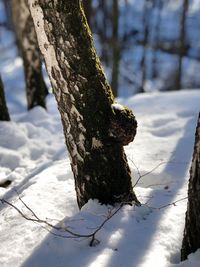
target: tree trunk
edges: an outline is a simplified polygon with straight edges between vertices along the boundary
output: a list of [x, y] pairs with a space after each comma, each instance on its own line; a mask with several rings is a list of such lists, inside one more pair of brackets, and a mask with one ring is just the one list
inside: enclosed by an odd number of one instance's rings
[[143, 53], [141, 61], [141, 85], [139, 89], [139, 93], [144, 93], [145, 91], [146, 72], [146, 66], [147, 48], [149, 34], [148, 21], [149, 12], [148, 1], [149, 0], [145, 0], [144, 3], [143, 21], [144, 28], [144, 32], [143, 49]]
[[113, 98], [110, 87], [106, 80], [94, 48], [91, 33], [87, 25], [85, 17], [79, 0], [70, 1], [60, 0], [44, 1], [46, 0], [29, 0], [29, 4], [35, 25], [40, 47], [45, 60], [52, 87], [56, 98], [62, 121], [66, 143], [71, 159], [72, 170], [74, 174], [78, 205], [81, 208], [90, 198], [97, 199], [102, 203], [109, 204], [125, 201], [134, 201], [138, 203], [132, 188], [130, 171], [124, 151], [122, 146], [134, 139], [136, 131], [136, 121], [131, 111], [125, 108], [118, 108], [118, 105], [113, 105]]
[[19, 47], [23, 60], [26, 85], [26, 90], [28, 109], [30, 109], [38, 105], [46, 108], [45, 98], [48, 93], [48, 91], [43, 78], [42, 71], [42, 62], [40, 52], [37, 41], [37, 39], [32, 18], [29, 10], [27, 0], [12, 0], [12, 15], [17, 37], [17, 43]]
[[188, 0], [183, 0], [183, 4], [181, 17], [180, 22], [180, 32], [179, 49], [178, 62], [178, 66], [177, 70], [175, 88], [176, 90], [180, 90], [182, 87], [182, 74], [183, 70], [182, 66], [183, 58], [185, 53], [186, 47], [186, 23], [187, 13], [189, 2]]
[[5, 98], [4, 89], [3, 83], [0, 75], [0, 121], [9, 121], [10, 119], [10, 118], [7, 107]]
[[119, 17], [119, 7], [118, 0], [113, 0], [112, 13], [112, 80], [111, 85], [114, 96], [117, 97], [118, 95], [118, 87], [119, 71], [120, 53], [119, 34], [118, 35]]
[[185, 260], [189, 254], [194, 252], [198, 249], [200, 248], [200, 112], [199, 114], [199, 118], [198, 119], [196, 131], [196, 135], [194, 149], [192, 164], [190, 171], [190, 177], [188, 191], [188, 203], [185, 222], [185, 227], [181, 253], [181, 260]]

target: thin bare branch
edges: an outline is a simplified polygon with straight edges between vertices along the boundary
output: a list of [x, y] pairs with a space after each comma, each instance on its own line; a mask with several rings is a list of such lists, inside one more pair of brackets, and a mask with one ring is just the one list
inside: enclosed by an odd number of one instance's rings
[[[96, 235], [111, 218], [117, 214], [122, 207], [126, 204], [125, 202], [121, 204], [120, 205], [114, 212], [109, 211], [108, 215], [104, 221], [91, 233], [87, 234], [81, 234], [74, 232], [70, 230], [66, 227], [56, 226], [50, 223], [46, 220], [40, 219], [30, 207], [24, 202], [20, 196], [19, 195], [19, 199], [22, 203], [32, 214], [35, 218], [31, 218], [26, 215], [20, 209], [10, 202], [4, 199], [0, 199], [2, 203], [2, 204], [6, 204], [14, 209], [25, 219], [29, 221], [31, 221], [38, 224], [44, 229], [55, 236], [63, 238], [91, 238], [90, 245], [91, 246], [97, 245], [100, 242], [96, 239]], [[65, 232], [69, 234], [70, 235], [63, 235], [55, 233], [51, 230], [47, 228], [47, 226], [54, 230], [59, 231], [63, 233]]]

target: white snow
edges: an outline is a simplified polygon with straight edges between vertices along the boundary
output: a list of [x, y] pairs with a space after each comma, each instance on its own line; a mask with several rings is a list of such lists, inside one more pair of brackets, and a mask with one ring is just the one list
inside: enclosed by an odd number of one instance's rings
[[[0, 266], [6, 267], [59, 266], [77, 267], [81, 266], [94, 267], [102, 266], [117, 267], [144, 267], [153, 266], [166, 267], [179, 266], [190, 267], [199, 266], [200, 252], [190, 255], [189, 260], [180, 263], [180, 251], [182, 239], [186, 206], [186, 200], [177, 202], [175, 206], [169, 206], [160, 210], [155, 209], [183, 198], [187, 196], [187, 185], [194, 139], [195, 128], [200, 102], [200, 91], [195, 90], [168, 93], [157, 93], [137, 95], [127, 99], [119, 99], [120, 102], [132, 108], [138, 121], [138, 132], [135, 141], [125, 148], [133, 174], [133, 184], [135, 184], [138, 177], [138, 170], [143, 176], [135, 188], [136, 193], [144, 205], [139, 207], [124, 206], [114, 217], [110, 219], [98, 233], [96, 237], [100, 243], [93, 247], [88, 246], [91, 239], [82, 238], [78, 239], [69, 239], [54, 236], [45, 229], [50, 227], [25, 220], [16, 210], [4, 204], [0, 204]], [[45, 219], [54, 225], [67, 227], [77, 233], [87, 234], [93, 232], [113, 210], [113, 208], [99, 205], [97, 201], [90, 201], [80, 212], [77, 208], [73, 177], [66, 151], [59, 116], [53, 96], [51, 94], [48, 98], [48, 112], [38, 107], [29, 112], [21, 111], [12, 116], [12, 122], [0, 122], [0, 181], [11, 180], [11, 185], [6, 188], [0, 188], [0, 196], [20, 209], [23, 213], [32, 218], [31, 212], [24, 206], [19, 197], [35, 212], [40, 219]], [[56, 234], [68, 236], [66, 232], [52, 231]], [[16, 103], [7, 103], [13, 107]]]
[[[66, 238], [70, 235], [65, 231], [57, 231], [42, 223], [35, 223], [24, 218], [13, 207], [0, 203], [0, 267], [125, 267], [199, 267], [200, 257], [200, 250], [189, 256], [188, 260], [180, 263], [180, 252], [183, 233], [187, 199], [181, 200], [187, 196], [187, 186], [193, 148], [196, 123], [200, 105], [200, 89], [196, 90], [184, 90], [167, 93], [146, 93], [118, 100], [119, 104], [115, 104], [115, 108], [121, 109], [121, 104], [129, 107], [133, 110], [138, 122], [138, 130], [135, 140], [125, 148], [132, 172], [134, 189], [143, 206], [139, 207], [125, 206], [116, 213], [96, 234], [96, 246], [88, 246], [92, 238]], [[6, 188], [0, 187], [0, 198], [9, 202], [18, 208], [29, 218], [34, 218], [32, 211], [42, 220], [46, 220], [57, 227], [61, 227], [83, 235], [93, 233], [118, 207], [100, 205], [97, 200], [91, 200], [79, 211], [77, 205], [72, 172], [65, 145], [60, 118], [53, 95], [49, 95], [47, 101], [48, 112], [38, 107], [28, 112], [26, 110], [22, 65], [21, 59], [14, 57], [13, 49], [5, 49], [13, 38], [7, 35], [6, 43], [1, 49], [0, 67], [5, 86], [7, 100], [12, 122], [0, 122], [0, 184], [9, 179], [12, 184]], [[199, 0], [194, 0], [192, 9], [196, 10]], [[94, 139], [93, 145], [97, 148], [100, 144]], [[173, 202], [177, 204], [161, 208]], [[173, 10], [173, 0], [170, 6]], [[143, 177], [138, 180], [139, 175]]]
[[120, 111], [124, 110], [124, 106], [118, 103], [114, 103], [111, 105], [114, 110], [119, 110]]

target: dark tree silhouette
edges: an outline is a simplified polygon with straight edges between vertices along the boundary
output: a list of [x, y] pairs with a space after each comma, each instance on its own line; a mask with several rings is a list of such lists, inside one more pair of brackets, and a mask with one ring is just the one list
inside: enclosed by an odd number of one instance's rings
[[181, 257], [182, 260], [185, 260], [189, 254], [194, 252], [198, 249], [200, 248], [200, 193], [200, 112], [197, 124], [195, 141], [194, 150], [191, 168], [190, 171], [190, 176], [188, 190], [188, 202], [185, 223], [185, 227], [183, 240], [182, 244]]
[[182, 84], [183, 66], [183, 58], [185, 54], [186, 50], [186, 22], [189, 0], [183, 0], [183, 4], [181, 16], [180, 21], [180, 33], [179, 48], [178, 53], [179, 51], [178, 58], [178, 64], [176, 78], [175, 84], [175, 88], [176, 90], [180, 90], [182, 88]]
[[5, 98], [4, 89], [3, 83], [1, 78], [1, 74], [0, 77], [0, 121], [9, 121], [10, 119], [10, 118], [7, 107]]

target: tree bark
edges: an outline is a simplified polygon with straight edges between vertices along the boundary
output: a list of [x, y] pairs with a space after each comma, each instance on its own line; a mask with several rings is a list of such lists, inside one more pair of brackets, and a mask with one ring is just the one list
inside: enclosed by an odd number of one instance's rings
[[4, 91], [3, 81], [2, 83], [1, 74], [0, 76], [0, 121], [10, 121], [10, 118], [6, 103]]
[[200, 248], [200, 112], [197, 124], [195, 141], [194, 150], [191, 169], [190, 170], [190, 175], [188, 191], [188, 203], [185, 222], [185, 227], [181, 253], [181, 260], [185, 260], [189, 254], [194, 252], [198, 249]]
[[[78, 204], [80, 208], [91, 198], [98, 199], [101, 203], [110, 204], [114, 204], [115, 202], [132, 201], [138, 202], [132, 188], [130, 170], [128, 166], [126, 157], [122, 146], [133, 140], [136, 132], [136, 121], [134, 116], [131, 111], [125, 108], [117, 108], [119, 105], [113, 105], [113, 98], [110, 87], [107, 82], [94, 48], [91, 33], [87, 25], [85, 16], [79, 0], [70, 1], [60, 0], [53, 0], [49, 1], [41, 0], [29, 0], [29, 5], [36, 29], [40, 47], [45, 60], [49, 76], [61, 116], [66, 143], [71, 159], [71, 165], [75, 180], [75, 186]], [[116, 134], [119, 129], [120, 135]]]
[[46, 86], [43, 78], [42, 69], [42, 61], [40, 51], [38, 46], [37, 39], [33, 22], [28, 6], [27, 0], [12, 0], [12, 15], [17, 37], [17, 43], [19, 46], [20, 52], [23, 59], [25, 80], [26, 84], [26, 91], [28, 110], [38, 105], [46, 108], [46, 103], [45, 99], [48, 93], [48, 90]]

